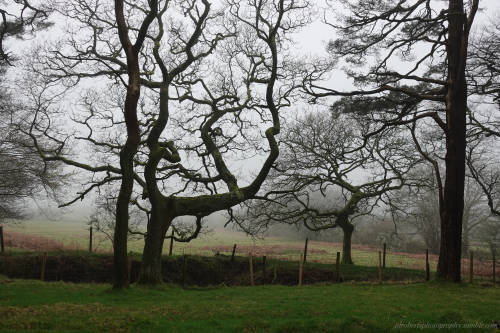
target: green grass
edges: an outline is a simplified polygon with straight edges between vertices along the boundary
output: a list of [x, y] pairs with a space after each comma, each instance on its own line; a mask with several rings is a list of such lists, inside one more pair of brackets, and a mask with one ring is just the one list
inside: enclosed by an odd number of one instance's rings
[[[273, 286], [183, 289], [167, 285], [153, 289], [134, 287], [122, 293], [112, 292], [109, 285], [89, 284], [49, 283], [22, 280], [10, 281], [0, 277], [0, 332], [28, 331], [33, 332], [390, 332], [411, 332], [417, 329], [394, 329], [398, 323], [448, 323], [463, 324], [472, 322], [487, 325], [498, 319], [500, 304], [500, 288], [484, 287], [476, 285], [457, 285], [436, 283], [402, 284], [352, 284], [316, 285], [297, 287]], [[444, 330], [451, 332], [496, 332], [490, 329], [476, 329]]]

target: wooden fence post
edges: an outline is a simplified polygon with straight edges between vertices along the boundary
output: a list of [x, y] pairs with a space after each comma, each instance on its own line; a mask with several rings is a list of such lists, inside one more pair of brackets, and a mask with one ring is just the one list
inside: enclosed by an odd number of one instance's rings
[[303, 263], [306, 263], [307, 252], [308, 246], [308, 238], [306, 238], [304, 250], [303, 261]]
[[340, 270], [340, 252], [337, 252], [336, 259], [336, 278], [339, 283], [341, 281]]
[[40, 280], [43, 281], [45, 280], [46, 262], [47, 258], [47, 254], [48, 253], [44, 252], [41, 259], [41, 273]]
[[383, 243], [383, 266], [381, 267], [386, 268], [386, 243]]
[[267, 259], [265, 255], [263, 257], [263, 275], [265, 278], [266, 270], [266, 263]]
[[298, 286], [302, 286], [303, 269], [303, 264], [305, 260], [303, 260], [303, 256], [301, 253], [299, 261], [299, 275]]
[[132, 252], [130, 251], [127, 257], [127, 262], [128, 274], [129, 282], [131, 278], [132, 262]]
[[250, 278], [250, 282], [251, 286], [254, 286], [254, 279], [253, 266], [253, 262], [252, 253], [249, 253], [249, 266]]
[[378, 278], [379, 282], [382, 282], [382, 252], [380, 251], [378, 251], [378, 256], [379, 254], [378, 259], [379, 257], [378, 264]]
[[187, 272], [187, 257], [184, 253], [183, 258], [182, 275], [182, 279], [181, 284], [183, 289], [185, 287], [185, 283]]
[[474, 252], [470, 251], [470, 255], [469, 270], [469, 283], [472, 283], [473, 281], [473, 253]]
[[492, 255], [493, 263], [493, 286], [496, 286], [496, 260], [495, 253], [494, 251]]
[[274, 268], [273, 277], [272, 283], [275, 283], [277, 280], [277, 268], [276, 264], [274, 264]]
[[93, 228], [92, 225], [89, 229], [89, 251], [91, 254], [92, 250], [93, 234]]
[[426, 249], [426, 267], [425, 265], [426, 273], [426, 281], [429, 281], [430, 279], [430, 273], [429, 256], [429, 251], [430, 250]]
[[174, 229], [172, 228], [170, 243], [169, 252], [169, 256], [172, 256], [173, 250], [174, 234]]
[[237, 245], [238, 244], [234, 244], [231, 257], [231, 263], [232, 263], [234, 262], [235, 252]]
[[1, 253], [4, 253], [5, 249], [4, 248], [4, 241], [3, 226], [0, 226], [0, 243]]

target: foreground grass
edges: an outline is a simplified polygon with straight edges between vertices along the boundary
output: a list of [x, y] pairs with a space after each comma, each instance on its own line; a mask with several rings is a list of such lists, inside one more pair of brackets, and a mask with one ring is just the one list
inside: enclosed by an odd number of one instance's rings
[[[499, 319], [500, 297], [500, 288], [484, 287], [476, 285], [456, 285], [435, 283], [419, 284], [355, 284], [315, 285], [300, 287], [271, 286], [193, 289], [185, 290], [175, 286], [164, 286], [153, 289], [134, 287], [122, 293], [112, 292], [109, 285], [88, 284], [50, 283], [22, 280], [9, 281], [4, 278], [0, 283], [0, 332], [28, 331], [33, 332], [255, 332], [409, 332], [418, 330], [394, 328], [399, 323], [431, 323], [454, 324], [477, 323], [486, 326]], [[494, 328], [470, 329], [455, 329], [446, 330], [452, 332], [495, 332]]]

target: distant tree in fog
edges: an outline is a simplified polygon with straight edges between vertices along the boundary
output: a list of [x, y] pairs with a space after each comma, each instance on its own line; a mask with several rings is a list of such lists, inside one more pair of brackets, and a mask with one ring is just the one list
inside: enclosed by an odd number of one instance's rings
[[[440, 228], [438, 196], [435, 180], [429, 169], [421, 169], [415, 172], [420, 175], [420, 183], [416, 186], [412, 188], [407, 188], [391, 198], [390, 202], [397, 211], [397, 223], [406, 224], [413, 226], [416, 232], [421, 238], [431, 253], [439, 254], [440, 244]], [[491, 219], [491, 214], [487, 204], [487, 199], [480, 187], [470, 176], [465, 181], [464, 207], [462, 239], [462, 251], [465, 256], [470, 248], [470, 244], [475, 238], [476, 231]]]
[[344, 235], [342, 261], [349, 264], [353, 262], [351, 252], [351, 242], [354, 226], [351, 219], [370, 213], [374, 207], [381, 203], [383, 196], [392, 191], [400, 190], [411, 180], [406, 178], [413, 167], [422, 161], [412, 148], [412, 143], [399, 130], [389, 129], [368, 137], [364, 135], [371, 126], [360, 119], [344, 115], [338, 115], [331, 111], [314, 111], [299, 117], [286, 126], [280, 144], [280, 155], [277, 166], [266, 183], [264, 192], [258, 198], [247, 203], [241, 213], [230, 216], [241, 228], [249, 233], [255, 233], [276, 223], [300, 224], [311, 230], [317, 231], [340, 227]]
[[34, 34], [37, 30], [46, 28], [52, 24], [48, 21], [49, 11], [47, 6], [39, 1], [20, 0], [14, 2], [0, 1], [0, 54], [0, 221], [4, 222], [10, 219], [20, 219], [25, 217], [26, 212], [25, 207], [27, 198], [43, 198], [44, 192], [53, 198], [56, 194], [55, 190], [64, 182], [63, 172], [60, 164], [52, 163], [45, 163], [31, 143], [29, 136], [22, 134], [30, 124], [26, 122], [27, 112], [23, 104], [16, 94], [18, 88], [14, 86], [12, 81], [7, 79], [7, 72], [15, 66], [19, 57], [6, 47], [6, 42], [13, 38], [21, 38], [26, 34]]

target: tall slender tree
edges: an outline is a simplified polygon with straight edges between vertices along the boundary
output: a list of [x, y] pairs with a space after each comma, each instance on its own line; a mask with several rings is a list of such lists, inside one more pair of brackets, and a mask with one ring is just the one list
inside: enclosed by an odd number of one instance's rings
[[141, 139], [137, 110], [141, 90], [140, 75], [140, 64], [139, 57], [150, 26], [157, 16], [158, 10], [158, 1], [154, 0], [148, 1], [149, 9], [139, 28], [135, 42], [131, 42], [129, 35], [129, 27], [125, 18], [124, 9], [124, 0], [114, 0], [115, 16], [119, 39], [126, 58], [126, 66], [128, 78], [127, 88], [123, 109], [124, 119], [126, 126], [126, 141], [120, 152], [121, 185], [116, 205], [116, 222], [114, 236], [114, 276], [113, 289], [120, 289], [127, 288], [129, 282], [127, 252], [127, 245], [129, 210], [129, 205], [132, 194], [134, 182], [134, 157], [138, 149]]

